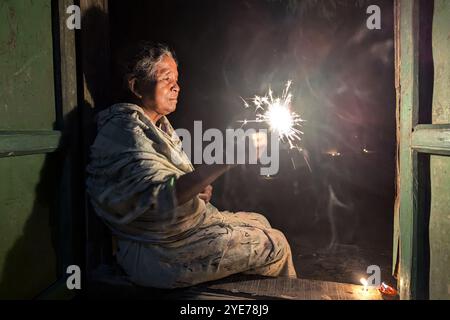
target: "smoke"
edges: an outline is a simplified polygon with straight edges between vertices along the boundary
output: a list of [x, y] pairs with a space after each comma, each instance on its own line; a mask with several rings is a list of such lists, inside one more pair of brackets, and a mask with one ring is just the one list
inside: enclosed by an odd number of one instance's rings
[[328, 198], [327, 213], [328, 221], [330, 225], [331, 229], [331, 237], [330, 242], [326, 249], [330, 250], [333, 249], [336, 244], [337, 244], [339, 240], [338, 231], [337, 219], [342, 218], [336, 216], [337, 208], [343, 208], [341, 209], [351, 210], [352, 206], [344, 203], [338, 199], [331, 185], [328, 185]]

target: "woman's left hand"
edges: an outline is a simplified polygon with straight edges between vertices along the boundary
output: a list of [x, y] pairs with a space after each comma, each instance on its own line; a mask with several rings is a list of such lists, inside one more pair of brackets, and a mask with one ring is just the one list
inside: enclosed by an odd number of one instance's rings
[[209, 185], [199, 194], [199, 198], [205, 201], [205, 203], [209, 203], [212, 196], [212, 192], [213, 188], [211, 185]]

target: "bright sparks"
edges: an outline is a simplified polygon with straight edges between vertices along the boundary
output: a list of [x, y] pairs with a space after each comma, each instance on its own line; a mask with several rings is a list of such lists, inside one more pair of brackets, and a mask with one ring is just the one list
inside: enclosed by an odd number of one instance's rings
[[[265, 96], [254, 96], [252, 99], [256, 114], [256, 119], [239, 121], [245, 125], [251, 122], [264, 122], [268, 124], [271, 131], [276, 133], [282, 142], [288, 142], [291, 149], [294, 148], [300, 149], [297, 144], [301, 139], [303, 132], [299, 130], [303, 121], [300, 116], [291, 110], [292, 95], [289, 91], [292, 81], [288, 81], [281, 97], [274, 97], [271, 88]], [[251, 106], [243, 99], [246, 108]]]

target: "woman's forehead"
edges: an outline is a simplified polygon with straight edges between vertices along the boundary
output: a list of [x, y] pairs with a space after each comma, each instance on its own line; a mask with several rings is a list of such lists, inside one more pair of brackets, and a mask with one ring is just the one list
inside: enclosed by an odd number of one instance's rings
[[166, 56], [165, 56], [157, 66], [157, 72], [158, 74], [162, 74], [171, 72], [177, 74], [178, 76], [178, 71], [176, 62], [175, 61], [172, 57]]

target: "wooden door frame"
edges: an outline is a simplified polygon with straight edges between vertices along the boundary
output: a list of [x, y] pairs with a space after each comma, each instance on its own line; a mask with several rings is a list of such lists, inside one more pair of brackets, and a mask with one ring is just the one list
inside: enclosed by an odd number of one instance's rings
[[[421, 181], [420, 180], [419, 154], [428, 154], [450, 155], [450, 125], [419, 124], [419, 36], [420, 0], [394, 0], [397, 110], [397, 128], [398, 148], [397, 171], [397, 197], [395, 214], [394, 247], [394, 265], [398, 265], [399, 291], [402, 299], [415, 299], [423, 297], [422, 268], [421, 261], [427, 244], [422, 241], [420, 235], [423, 231], [419, 222], [426, 213], [421, 210], [419, 199]], [[78, 114], [80, 118], [77, 134], [72, 135], [71, 155], [65, 159], [71, 169], [75, 161], [81, 179], [78, 183], [84, 216], [84, 240], [89, 244], [91, 235], [98, 231], [99, 226], [93, 217], [84, 193], [84, 172], [79, 171], [84, 169], [88, 158], [88, 150], [95, 131], [93, 127], [93, 114], [107, 106], [107, 93], [95, 93], [86, 78], [94, 67], [97, 71], [98, 81], [102, 83], [106, 91], [110, 87], [103, 81], [109, 77], [110, 65], [108, 11], [108, 0], [59, 0], [58, 13], [59, 32], [57, 41], [59, 52], [57, 56], [59, 63], [55, 63], [55, 72], [56, 86], [60, 88], [57, 92], [57, 107], [61, 112], [58, 124], [59, 130], [53, 131], [43, 136], [32, 135], [27, 138], [22, 133], [12, 133], [8, 139], [0, 139], [0, 154], [7, 155], [11, 153], [22, 154], [41, 152], [51, 152], [58, 149], [63, 130], [68, 126], [65, 117], [80, 106]], [[103, 13], [105, 18], [100, 26], [82, 23], [82, 29], [77, 32], [68, 30], [65, 26], [66, 8], [72, 4], [80, 4], [82, 16], [93, 9]], [[86, 247], [84, 261], [88, 271], [101, 263], [94, 255], [109, 255], [101, 245], [92, 253]], [[60, 202], [67, 218], [63, 224], [67, 228], [74, 214], [81, 214], [68, 207], [71, 201], [65, 201], [64, 196]], [[103, 57], [102, 63], [93, 65], [89, 57], [99, 55]], [[82, 157], [77, 164], [76, 152], [81, 153]], [[66, 242], [68, 247], [73, 248], [73, 243]], [[73, 182], [63, 180], [69, 184]]]
[[422, 299], [428, 297], [428, 292], [423, 292], [427, 285], [424, 281], [428, 276], [423, 264], [429, 244], [424, 241], [423, 234], [428, 231], [421, 222], [425, 220], [428, 214], [421, 204], [421, 197], [424, 182], [421, 176], [421, 168], [419, 162], [419, 155], [450, 155], [450, 125], [419, 124], [419, 108], [424, 107], [419, 104], [419, 33], [421, 12], [420, 8], [421, 0], [395, 0], [394, 6], [395, 32], [396, 82], [397, 104], [397, 132], [398, 148], [397, 171], [397, 194], [395, 216], [394, 239], [394, 265], [398, 264], [398, 284], [401, 299]]
[[59, 190], [57, 202], [57, 210], [59, 222], [58, 227], [58, 240], [59, 272], [60, 276], [57, 282], [39, 295], [37, 299], [68, 299], [74, 297], [77, 292], [68, 290], [66, 282], [67, 278], [66, 270], [69, 265], [77, 265], [83, 268], [83, 230], [82, 226], [84, 218], [79, 212], [83, 208], [79, 205], [81, 200], [80, 187], [81, 182], [80, 175], [80, 144], [79, 113], [77, 64], [76, 31], [68, 29], [66, 25], [67, 13], [67, 7], [77, 4], [76, 0], [52, 0], [52, 21], [55, 91], [56, 121], [56, 128], [59, 132], [60, 138], [56, 151], [61, 154], [62, 175], [59, 179]]
[[[78, 70], [80, 81], [78, 100], [81, 107], [81, 117], [80, 121], [82, 130], [82, 154], [83, 182], [86, 178], [85, 169], [89, 161], [90, 147], [96, 137], [96, 130], [95, 115], [100, 111], [109, 106], [111, 93], [110, 82], [111, 68], [110, 49], [109, 0], [79, 0], [82, 16], [77, 48], [79, 57]], [[85, 190], [84, 183], [82, 192], [84, 196], [85, 236], [85, 284], [87, 291], [91, 282], [95, 277], [96, 269], [112, 262], [112, 252], [111, 233], [107, 227], [94, 212]]]

